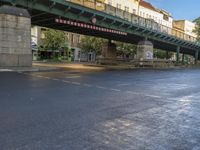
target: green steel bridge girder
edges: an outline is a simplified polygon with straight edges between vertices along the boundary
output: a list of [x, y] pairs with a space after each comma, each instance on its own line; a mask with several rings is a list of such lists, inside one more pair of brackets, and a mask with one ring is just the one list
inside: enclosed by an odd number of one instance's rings
[[196, 50], [195, 53], [195, 64], [199, 63], [198, 62], [199, 56], [199, 50]]
[[[33, 9], [37, 10], [56, 15], [62, 17], [87, 23], [90, 23], [91, 19], [92, 16], [97, 16], [103, 19], [101, 20], [97, 20], [97, 21], [96, 25], [108, 28], [112, 27], [112, 29], [121, 31], [126, 32], [129, 34], [146, 37], [149, 39], [175, 45], [180, 45], [180, 43], [184, 43], [184, 44], [180, 46], [183, 47], [187, 49], [191, 49], [195, 51], [196, 49], [200, 49], [200, 45], [197, 43], [193, 43], [176, 38], [173, 36], [169, 35], [159, 32], [152, 35], [152, 30], [148, 28], [145, 28], [127, 21], [118, 17], [110, 15], [104, 12], [99, 11], [92, 9], [63, 0], [3, 0], [1, 1], [6, 2], [15, 5], [24, 7], [29, 9]], [[73, 8], [77, 10], [80, 10], [80, 13], [78, 15], [69, 11], [72, 7]], [[83, 16], [79, 17], [82, 13], [87, 13], [92, 15], [90, 17]], [[64, 11], [57, 8], [56, 7], [57, 5], [61, 5], [65, 7]], [[49, 5], [45, 5], [41, 2], [45, 2], [49, 2]], [[107, 20], [111, 20], [112, 25], [109, 23], [105, 21]], [[140, 33], [140, 29], [144, 29], [143, 32], [145, 33]], [[118, 24], [117, 26], [117, 23], [121, 24], [121, 25], [120, 29]], [[124, 26], [127, 24], [128, 28]], [[192, 45], [189, 44], [191, 43]]]
[[176, 62], [179, 63], [180, 61], [179, 55], [180, 53], [180, 46], [177, 46], [176, 53]]

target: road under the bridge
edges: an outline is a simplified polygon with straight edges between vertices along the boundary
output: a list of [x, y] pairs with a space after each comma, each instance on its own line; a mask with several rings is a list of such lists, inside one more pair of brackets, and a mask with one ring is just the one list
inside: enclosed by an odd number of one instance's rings
[[110, 150], [147, 149], [151, 150], [160, 149], [164, 150], [173, 149], [200, 149], [200, 104], [199, 100], [200, 94], [199, 90], [200, 86], [197, 81], [200, 81], [200, 70], [191, 69], [189, 70], [146, 70], [124, 71], [81, 71], [69, 70], [63, 71], [23, 73], [5, 72], [0, 72], [0, 144], [1, 150], [56, 150], [88, 150], [95, 149]]

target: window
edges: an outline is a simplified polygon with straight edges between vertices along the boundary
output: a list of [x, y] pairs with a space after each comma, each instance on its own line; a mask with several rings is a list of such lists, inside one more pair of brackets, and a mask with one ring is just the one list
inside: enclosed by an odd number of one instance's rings
[[169, 21], [169, 17], [167, 15], [163, 15], [163, 19], [167, 21]]
[[112, 5], [112, 0], [108, 0], [108, 4], [111, 5]]
[[120, 9], [121, 9], [121, 4], [117, 4], [117, 8]]
[[133, 14], [136, 14], [136, 9], [133, 9]]
[[129, 7], [126, 7], [125, 5], [125, 11], [128, 12], [129, 12]]
[[71, 34], [71, 43], [74, 43], [74, 36], [75, 35]]
[[77, 37], [77, 42], [80, 43], [81, 43], [81, 36], [79, 34]]

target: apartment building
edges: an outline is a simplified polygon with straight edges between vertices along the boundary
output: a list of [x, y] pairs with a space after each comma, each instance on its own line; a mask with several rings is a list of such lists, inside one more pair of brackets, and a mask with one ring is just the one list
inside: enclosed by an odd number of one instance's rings
[[143, 0], [140, 0], [139, 4], [138, 15], [144, 18], [148, 19], [153, 20], [159, 24], [163, 25], [164, 26], [170, 28], [172, 28], [173, 20], [172, 16], [168, 12], [161, 9], [159, 9], [155, 8], [152, 4], [147, 2]]
[[[81, 51], [81, 38], [84, 36], [82, 35], [69, 32], [65, 32], [65, 36], [66, 36], [68, 40], [67, 42], [67, 46], [72, 55], [73, 59], [73, 61], [95, 61], [96, 54], [93, 52], [91, 52], [85, 53]], [[32, 46], [33, 60], [37, 60], [38, 54], [38, 46], [41, 46], [42, 44], [42, 39], [46, 38], [45, 37], [44, 33], [46, 30], [46, 28], [37, 26], [32, 26], [31, 30], [32, 42]], [[51, 53], [51, 50], [47, 50], [47, 52]], [[57, 50], [56, 52], [58, 52]]]
[[172, 28], [173, 19], [171, 15], [171, 14], [164, 10], [155, 8], [152, 4], [147, 2], [143, 0], [122, 0], [124, 1], [118, 0], [105, 0], [105, 3], [117, 8], [125, 11], [142, 17], [151, 20], [153, 20], [159, 24], [167, 28]]
[[193, 22], [186, 20], [174, 20], [173, 23], [173, 29], [182, 33], [184, 33], [192, 37], [195, 37], [196, 39], [197, 36], [195, 32], [194, 31], [196, 24]]
[[138, 10], [139, 2], [141, 0], [105, 0], [105, 3], [117, 8], [125, 11], [130, 13], [137, 14], [138, 14]]

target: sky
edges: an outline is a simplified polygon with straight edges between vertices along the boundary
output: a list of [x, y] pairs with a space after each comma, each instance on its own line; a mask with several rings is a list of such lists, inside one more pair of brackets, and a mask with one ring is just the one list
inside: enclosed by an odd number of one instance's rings
[[180, 20], [184, 19], [192, 21], [197, 18], [200, 17], [200, 0], [144, 0], [150, 2], [152, 4], [156, 7], [162, 9], [163, 9], [171, 13], [175, 20]]

